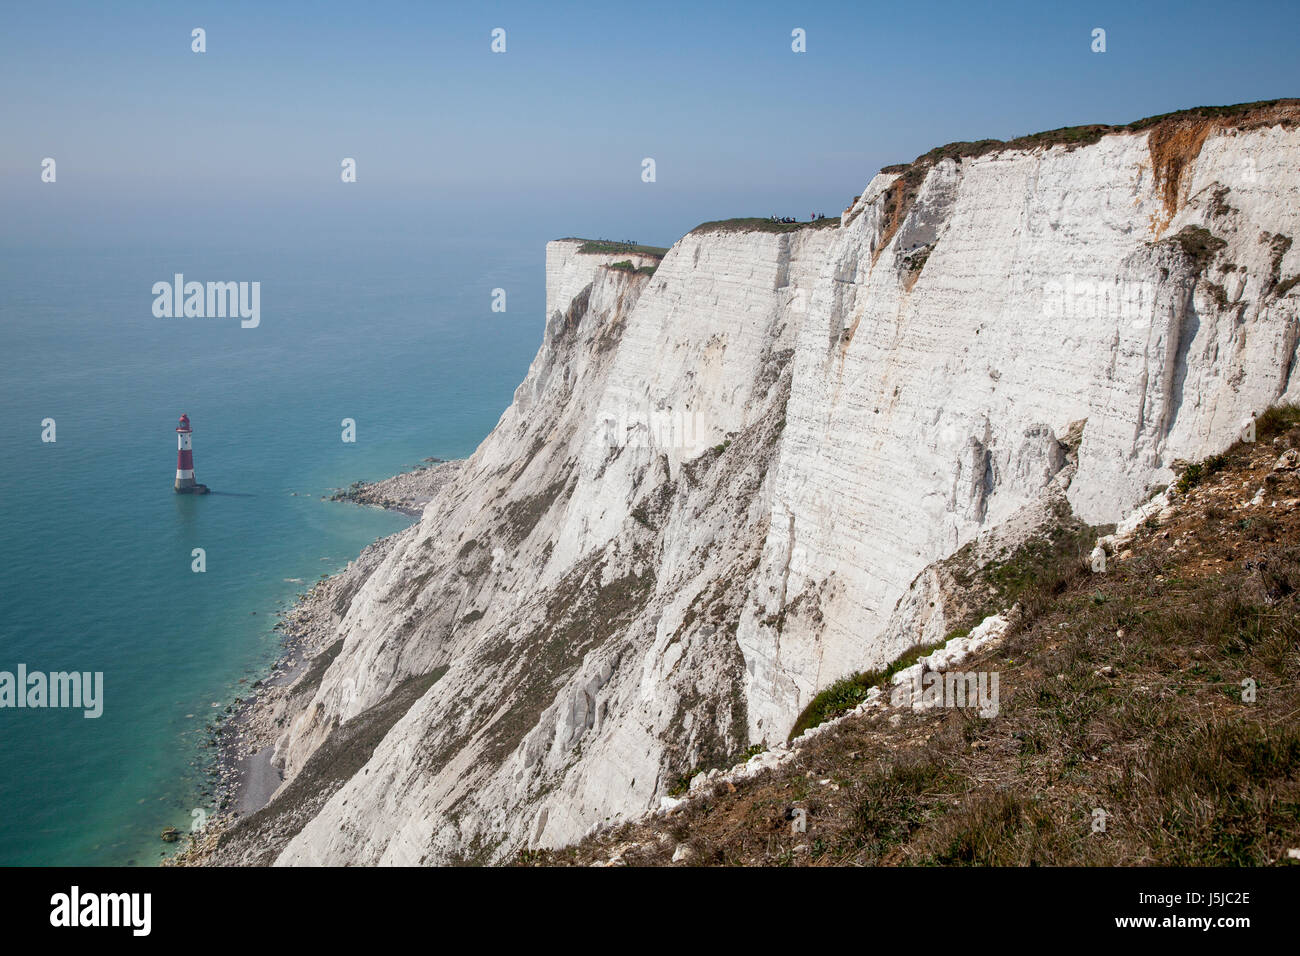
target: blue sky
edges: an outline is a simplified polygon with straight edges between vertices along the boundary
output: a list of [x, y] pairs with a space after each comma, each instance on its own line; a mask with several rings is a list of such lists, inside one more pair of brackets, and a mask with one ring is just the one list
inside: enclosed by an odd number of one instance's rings
[[[362, 229], [417, 229], [432, 218], [484, 236], [513, 227], [530, 235], [593, 234], [668, 243], [700, 221], [730, 215], [837, 213], [881, 165], [907, 160], [942, 142], [1019, 134], [1087, 122], [1122, 122], [1183, 107], [1300, 95], [1300, 4], [1293, 3], [858, 3], [238, 3], [10, 4], [0, 17], [0, 206], [9, 206], [0, 239], [9, 243], [64, 221], [69, 231], [183, 229], [199, 220], [234, 229], [267, 212], [307, 219], [345, 212]], [[39, 181], [40, 160], [49, 155], [58, 161], [57, 193]], [[357, 159], [358, 183], [345, 187], [338, 179], [341, 158]], [[641, 158], [656, 159], [657, 183], [640, 182]], [[190, 30], [207, 30], [207, 53], [190, 52]], [[490, 31], [507, 30], [507, 53], [490, 52]], [[1094, 27], [1107, 30], [1105, 54], [1089, 50]], [[790, 32], [806, 29], [807, 53], [792, 53]]]

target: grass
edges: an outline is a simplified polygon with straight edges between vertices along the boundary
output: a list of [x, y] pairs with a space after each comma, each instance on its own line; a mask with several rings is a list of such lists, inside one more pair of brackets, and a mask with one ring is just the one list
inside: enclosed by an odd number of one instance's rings
[[932, 799], [947, 772], [941, 762], [922, 754], [907, 758], [899, 763], [871, 771], [852, 810], [852, 823], [848, 841], [858, 859], [865, 865], [879, 865], [895, 847], [908, 841], [913, 833], [933, 815]]
[[947, 564], [956, 584], [966, 593], [968, 610], [961, 621], [966, 629], [973, 627], [988, 616], [1020, 606], [1020, 612], [1013, 620], [1013, 627], [1021, 627], [1067, 587], [1090, 573], [1088, 558], [1098, 537], [1114, 530], [1111, 526], [1089, 526], [1072, 515], [1066, 504], [1056, 506], [1051, 519], [1034, 534], [1009, 553], [1002, 551], [978, 565], [974, 558], [976, 544], [972, 542], [958, 551]]
[[1300, 424], [1300, 406], [1293, 404], [1281, 404], [1270, 407], [1256, 418], [1256, 434], [1258, 440], [1271, 440], [1296, 426]]
[[1121, 129], [1133, 132], [1143, 131], [1168, 120], [1197, 120], [1248, 119], [1252, 113], [1262, 112], [1274, 107], [1295, 106], [1300, 100], [1281, 98], [1277, 99], [1219, 106], [1203, 106], [1150, 116], [1124, 125]]
[[840, 224], [840, 217], [835, 214], [819, 220], [806, 220], [789, 223], [775, 222], [766, 217], [735, 218], [702, 223], [691, 230], [689, 234], [709, 232], [752, 232], [787, 233], [809, 228], [815, 229], [838, 228]]
[[713, 769], [727, 769], [745, 762], [765, 749], [762, 744], [754, 744], [739, 753], [730, 755], [722, 759], [706, 765], [695, 766], [676, 777], [674, 782], [668, 789], [669, 796], [677, 797], [689, 791], [691, 781], [701, 773], [705, 773]]
[[1227, 459], [1225, 455], [1213, 455], [1200, 462], [1190, 463], [1184, 467], [1177, 481], [1175, 486], [1179, 493], [1185, 493], [1200, 484], [1207, 478], [1221, 471], [1227, 465]]
[[870, 688], [886, 686], [894, 674], [916, 663], [918, 659], [943, 646], [944, 642], [911, 646], [883, 669], [855, 673], [836, 682], [815, 696], [801, 713], [790, 733], [788, 739], [792, 740], [811, 727], [817, 726], [852, 709], [865, 700]]
[[977, 614], [981, 618], [1019, 604], [1021, 608], [1020, 620], [1031, 617], [1071, 585], [1090, 573], [1087, 558], [1099, 534], [1111, 530], [1075, 522], [1058, 528], [1025, 542], [1005, 561], [990, 561], [982, 571], [991, 587], [993, 595]]
[[623, 260], [618, 262], [610, 263], [605, 267], [616, 270], [629, 272], [635, 274], [653, 275], [657, 269], [656, 265], [637, 267], [629, 260]]
[[593, 240], [570, 237], [570, 241], [578, 241], [583, 242], [577, 252], [584, 254], [633, 254], [655, 258], [662, 258], [668, 251], [668, 247], [660, 247], [637, 245], [625, 242], [617, 242], [602, 240]]

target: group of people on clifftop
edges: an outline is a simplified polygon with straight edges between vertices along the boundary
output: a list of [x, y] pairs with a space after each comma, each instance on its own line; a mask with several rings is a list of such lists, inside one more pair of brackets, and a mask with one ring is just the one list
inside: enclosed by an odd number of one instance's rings
[[[794, 217], [782, 217], [775, 215], [771, 215], [768, 220], [774, 223], [792, 224], [800, 221]], [[824, 214], [818, 213], [813, 213], [808, 217], [810, 222], [826, 218]]]

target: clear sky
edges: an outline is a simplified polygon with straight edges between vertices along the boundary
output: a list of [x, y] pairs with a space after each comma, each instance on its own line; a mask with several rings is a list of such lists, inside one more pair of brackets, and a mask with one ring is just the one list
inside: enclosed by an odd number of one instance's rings
[[[101, 223], [118, 230], [241, 228], [267, 212], [302, 223], [345, 203], [359, 228], [419, 230], [432, 221], [477, 234], [596, 235], [666, 244], [702, 220], [739, 215], [838, 213], [879, 168], [955, 140], [1011, 136], [1083, 122], [1121, 122], [1185, 107], [1300, 95], [1300, 3], [1118, 2], [1057, 3], [895, 2], [598, 3], [128, 2], [8, 4], [0, 19], [0, 241], [13, 242], [66, 225], [81, 234]], [[344, 186], [339, 177], [342, 158], [356, 158], [358, 183]], [[43, 157], [57, 160], [57, 187], [39, 182]], [[193, 27], [206, 29], [206, 53], [191, 52]], [[506, 30], [506, 53], [491, 52], [491, 30]], [[640, 181], [645, 156], [656, 160], [656, 183]], [[807, 53], [791, 51], [794, 28], [806, 30]], [[1106, 30], [1106, 53], [1092, 53], [1092, 30]]]

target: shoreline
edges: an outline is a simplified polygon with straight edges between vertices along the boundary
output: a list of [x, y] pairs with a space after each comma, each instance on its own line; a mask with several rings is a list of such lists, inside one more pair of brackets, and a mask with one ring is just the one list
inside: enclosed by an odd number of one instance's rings
[[431, 457], [423, 459], [421, 464], [409, 470], [376, 482], [358, 481], [344, 489], [337, 489], [327, 500], [375, 506], [417, 518], [423, 514], [423, 510], [436, 492], [451, 476], [445, 466], [457, 463], [444, 459]]
[[[199, 865], [214, 849], [222, 832], [268, 805], [285, 780], [275, 755], [277, 743], [295, 715], [308, 703], [343, 642], [334, 634], [354, 595], [391, 550], [399, 536], [407, 532], [410, 526], [372, 542], [342, 569], [315, 583], [280, 615], [274, 629], [281, 634], [281, 650], [266, 675], [251, 682], [248, 697], [237, 698], [229, 715], [214, 728], [206, 745], [216, 750], [215, 764], [209, 772], [216, 810], [201, 831], [193, 833], [187, 846], [164, 861], [164, 865]], [[418, 520], [438, 491], [458, 473], [462, 461], [428, 458], [415, 468], [375, 482], [356, 482], [321, 499], [384, 508]]]

